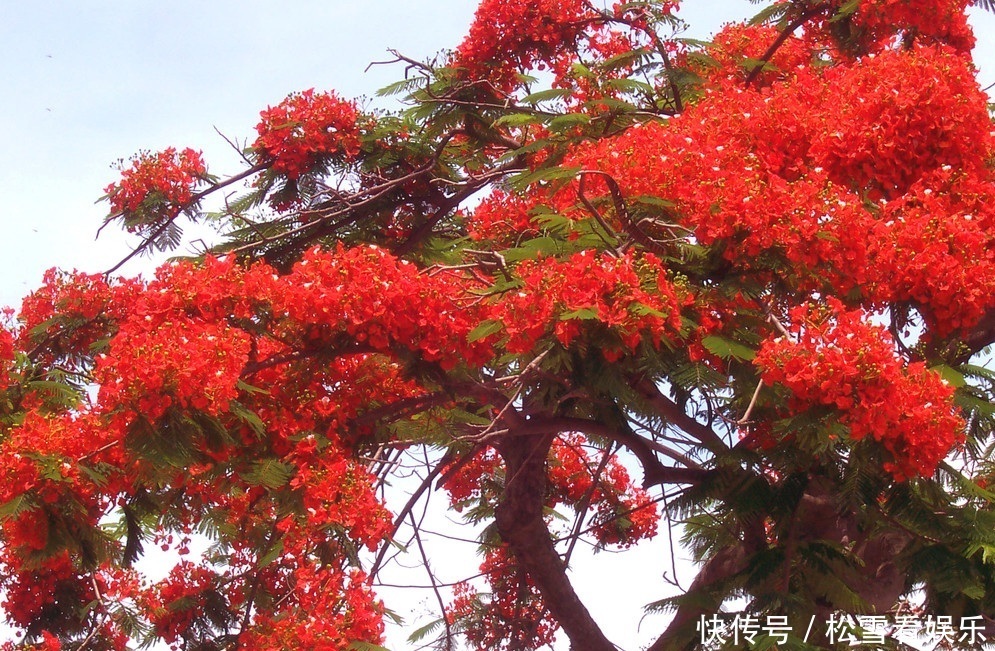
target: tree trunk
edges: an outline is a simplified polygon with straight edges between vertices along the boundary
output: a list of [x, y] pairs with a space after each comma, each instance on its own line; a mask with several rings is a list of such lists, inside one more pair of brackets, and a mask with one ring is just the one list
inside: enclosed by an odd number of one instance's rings
[[555, 548], [543, 518], [543, 507], [545, 492], [545, 462], [553, 437], [552, 433], [533, 436], [515, 436], [513, 432], [500, 443], [499, 450], [506, 462], [506, 483], [504, 492], [496, 509], [496, 524], [501, 537], [509, 546], [519, 564], [528, 574], [540, 592], [545, 603], [571, 641], [571, 651], [616, 651], [617, 647], [608, 640], [577, 595], [566, 575], [566, 566]]

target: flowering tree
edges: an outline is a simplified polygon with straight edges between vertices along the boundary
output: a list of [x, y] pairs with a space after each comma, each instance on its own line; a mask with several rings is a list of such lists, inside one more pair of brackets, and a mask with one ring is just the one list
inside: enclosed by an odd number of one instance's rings
[[[535, 649], [562, 633], [576, 651], [615, 649], [574, 591], [567, 571], [578, 539], [602, 548], [625, 548], [679, 523], [700, 571], [685, 594], [650, 605], [673, 612], [652, 651], [739, 644], [702, 628], [734, 597], [742, 618], [785, 617], [789, 627], [752, 633], [757, 648], [828, 648], [846, 641], [836, 628], [806, 624], [905, 611], [973, 622], [968, 647], [995, 630], [995, 493], [991, 492], [995, 373], [984, 366], [984, 350], [995, 341], [995, 140], [986, 97], [976, 83], [964, 0], [792, 0], [775, 3], [749, 23], [728, 25], [708, 44], [680, 40], [678, 3], [656, 0], [601, 6], [584, 0], [483, 0], [468, 34], [453, 53], [426, 64], [399, 56], [406, 78], [384, 91], [404, 97], [406, 111], [369, 113], [333, 92], [302, 91], [263, 111], [242, 173], [215, 178], [195, 149], [140, 154], [105, 191], [112, 221], [142, 238], [136, 252], [178, 244], [181, 219], [213, 220], [224, 240], [200, 258], [169, 263], [148, 281], [52, 271], [0, 332], [0, 585], [7, 621], [25, 634], [4, 649], [122, 649], [145, 641], [185, 649], [376, 649], [388, 610], [371, 588], [398, 531], [431, 489], [441, 487], [465, 521], [482, 524], [480, 579], [439, 592], [439, 620], [426, 630], [444, 648]], [[421, 480], [389, 511], [385, 499], [402, 457], [424, 450]], [[134, 565], [153, 546], [175, 551], [180, 561], [162, 581], [144, 583]], [[203, 556], [187, 553], [196, 534], [211, 543]], [[213, 214], [200, 210], [209, 195], [225, 199]]]

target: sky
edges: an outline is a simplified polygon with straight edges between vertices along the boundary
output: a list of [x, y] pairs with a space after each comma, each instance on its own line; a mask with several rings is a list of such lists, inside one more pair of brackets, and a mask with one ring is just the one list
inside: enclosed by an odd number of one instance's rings
[[[118, 174], [110, 165], [141, 150], [157, 151], [169, 146], [201, 148], [213, 174], [233, 173], [240, 170], [233, 151], [214, 129], [234, 139], [251, 138], [260, 110], [281, 101], [289, 92], [309, 88], [334, 89], [347, 98], [368, 95], [404, 74], [400, 66], [366, 66], [373, 61], [389, 59], [388, 47], [417, 59], [457, 45], [470, 23], [476, 4], [471, 0], [373, 0], [361, 3], [344, 0], [239, 0], [153, 2], [149, 0], [38, 0], [0, 3], [0, 124], [7, 124], [0, 161], [0, 305], [17, 305], [24, 295], [39, 284], [43, 270], [53, 266], [96, 272], [109, 268], [136, 244], [111, 227], [94, 241], [107, 205], [94, 203]], [[686, 0], [680, 13], [695, 27], [694, 36], [708, 37], [725, 20], [749, 16], [759, 8], [744, 0]], [[995, 15], [980, 13], [978, 60], [983, 86], [995, 82], [995, 38]], [[122, 271], [133, 275], [150, 265], [138, 261]]]
[[[158, 0], [38, 0], [0, 4], [0, 124], [7, 124], [0, 161], [0, 305], [17, 305], [50, 266], [100, 273], [124, 257], [137, 242], [110, 226], [95, 240], [107, 205], [94, 203], [118, 176], [112, 164], [141, 150], [157, 151], [169, 146], [201, 148], [213, 174], [240, 172], [236, 155], [218, 132], [237, 140], [251, 139], [261, 109], [279, 102], [290, 92], [310, 88], [333, 89], [346, 98], [367, 96], [403, 75], [403, 66], [366, 66], [390, 58], [388, 47], [420, 60], [457, 45], [469, 26], [476, 4], [471, 0], [288, 0], [281, 2], [254, 0]], [[580, 593], [593, 597], [595, 615], [605, 623], [607, 635], [628, 649], [647, 643], [659, 629], [659, 620], [647, 620], [640, 630], [640, 605], [660, 594], [652, 592], [671, 563], [665, 535], [625, 567], [604, 553], [590, 562], [595, 571], [575, 573]], [[750, 16], [760, 8], [744, 0], [686, 0], [680, 14], [694, 26], [693, 37], [706, 38], [725, 21]], [[975, 12], [975, 24], [980, 43], [975, 55], [983, 87], [995, 82], [994, 15]], [[604, 580], [633, 568], [646, 580], [605, 590]], [[151, 262], [137, 259], [121, 271], [128, 275], [149, 271]], [[421, 595], [406, 606], [420, 610]]]

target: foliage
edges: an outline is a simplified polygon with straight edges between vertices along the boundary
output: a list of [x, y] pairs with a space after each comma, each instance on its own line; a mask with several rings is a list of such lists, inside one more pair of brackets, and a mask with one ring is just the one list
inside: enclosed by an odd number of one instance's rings
[[[3, 649], [121, 649], [164, 642], [176, 649], [378, 649], [389, 612], [372, 588], [401, 526], [410, 520], [439, 604], [439, 618], [414, 633], [445, 648], [532, 649], [549, 644], [560, 629], [574, 649], [614, 650], [572, 588], [567, 572], [577, 541], [620, 550], [657, 535], [663, 515], [680, 524], [700, 571], [687, 593], [649, 606], [673, 612], [652, 651], [699, 647], [701, 622], [732, 606], [740, 617], [839, 623], [909, 611], [995, 626], [995, 518], [992, 462], [995, 374], [984, 365], [995, 327], [995, 134], [971, 61], [965, 0], [794, 0], [776, 3], [747, 23], [728, 25], [709, 44], [682, 40], [679, 4], [654, 0], [600, 7], [585, 1], [483, 0], [468, 35], [452, 53], [428, 64], [403, 58], [407, 78], [383, 91], [403, 98], [403, 110], [370, 114], [332, 92], [302, 91], [263, 111], [242, 173], [215, 178], [194, 149], [139, 154], [106, 191], [112, 221], [143, 238], [139, 250], [176, 246], [181, 217], [215, 222], [223, 240], [199, 258], [172, 261], [148, 281], [52, 271], [0, 330], [0, 587], [7, 620], [25, 635]], [[446, 489], [453, 513], [482, 526], [480, 575], [442, 592], [423, 551], [414, 512], [433, 485]], [[833, 648], [847, 645], [846, 626], [754, 638], [757, 648]], [[384, 501], [414, 451], [424, 452], [421, 479], [392, 514]], [[146, 583], [134, 565], [155, 546], [181, 558], [164, 579]], [[201, 213], [202, 202], [242, 185], [217, 213]], [[203, 555], [189, 553], [196, 538], [210, 545]]]

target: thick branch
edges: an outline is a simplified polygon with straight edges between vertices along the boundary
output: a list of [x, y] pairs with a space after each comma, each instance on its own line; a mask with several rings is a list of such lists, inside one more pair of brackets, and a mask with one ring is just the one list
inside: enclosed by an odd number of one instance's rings
[[678, 428], [695, 439], [713, 453], [718, 453], [728, 449], [728, 445], [711, 428], [688, 415], [679, 405], [665, 396], [651, 380], [644, 378], [632, 383], [632, 387], [646, 400], [672, 425]]
[[496, 523], [502, 538], [509, 546], [517, 561], [537, 586], [547, 606], [571, 641], [571, 651], [616, 651], [616, 647], [606, 637], [574, 590], [566, 575], [566, 567], [555, 548], [543, 518], [543, 501], [545, 493], [545, 461], [554, 435], [550, 433], [533, 436], [508, 436], [500, 443], [499, 450], [506, 462], [507, 481], [500, 503], [496, 509]]
[[580, 418], [557, 417], [546, 419], [532, 419], [524, 426], [515, 429], [513, 433], [520, 436], [549, 432], [577, 432], [616, 441], [630, 450], [639, 460], [644, 472], [643, 488], [664, 484], [696, 484], [707, 478], [711, 471], [698, 467], [679, 467], [665, 466], [656, 456], [655, 452], [669, 453], [659, 444], [641, 437], [630, 430], [606, 426], [600, 423]]
[[690, 651], [696, 647], [698, 642], [695, 625], [701, 615], [707, 615], [719, 612], [725, 592], [713, 590], [713, 586], [727, 582], [746, 568], [747, 556], [742, 544], [721, 550], [704, 564], [687, 592], [692, 599], [680, 606], [666, 631], [646, 651]]
[[982, 350], [995, 342], [995, 309], [991, 309], [984, 315], [976, 325], [963, 335], [962, 346], [952, 354], [948, 352], [945, 356], [952, 359], [954, 364], [966, 363], [969, 359]]

